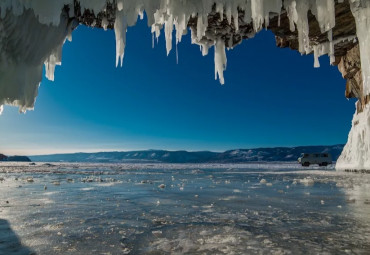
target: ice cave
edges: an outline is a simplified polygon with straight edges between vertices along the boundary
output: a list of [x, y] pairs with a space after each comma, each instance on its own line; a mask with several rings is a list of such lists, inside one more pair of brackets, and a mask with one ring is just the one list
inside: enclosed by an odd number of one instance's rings
[[227, 59], [225, 49], [232, 49], [246, 39], [251, 38], [262, 29], [269, 29], [275, 34], [277, 47], [289, 47], [303, 54], [314, 54], [313, 66], [320, 67], [318, 57], [326, 54], [330, 56], [330, 64], [337, 65], [339, 70], [347, 81], [345, 95], [349, 98], [357, 98], [356, 109], [347, 143], [335, 167], [340, 170], [370, 170], [370, 1], [366, 0], [134, 0], [1, 0], [0, 8], [0, 114], [5, 104], [19, 107], [20, 112], [33, 109], [44, 66], [47, 79], [53, 80], [55, 67], [61, 65], [63, 44], [67, 40], [72, 40], [71, 33], [79, 25], [108, 29], [114, 29], [116, 37], [116, 66], [122, 65], [126, 43], [126, 30], [128, 26], [134, 26], [138, 18], [142, 18], [145, 12], [154, 40], [163, 32], [166, 39], [167, 54], [171, 51], [174, 30], [176, 43], [180, 43], [183, 35], [191, 31], [192, 43], [198, 45], [203, 55], [209, 54], [209, 49], [214, 47], [215, 77], [223, 85]]

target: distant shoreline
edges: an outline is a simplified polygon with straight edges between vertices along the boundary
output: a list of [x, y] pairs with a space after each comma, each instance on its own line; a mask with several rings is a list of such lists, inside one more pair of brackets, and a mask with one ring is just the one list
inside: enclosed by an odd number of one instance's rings
[[68, 162], [72, 163], [76, 162], [85, 163], [237, 163], [260, 162], [293, 162], [297, 160], [301, 153], [330, 153], [335, 162], [343, 150], [344, 145], [338, 144], [339, 145], [319, 146], [308, 146], [286, 147], [262, 148], [228, 150], [224, 152], [200, 151], [186, 151], [152, 150], [130, 151], [97, 152], [95, 153], [75, 153], [57, 154], [43, 155], [27, 156], [34, 162]]

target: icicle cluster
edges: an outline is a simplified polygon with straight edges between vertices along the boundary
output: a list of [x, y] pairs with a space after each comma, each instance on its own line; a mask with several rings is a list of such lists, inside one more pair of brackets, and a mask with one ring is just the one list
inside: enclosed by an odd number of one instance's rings
[[[58, 22], [54, 23], [56, 19], [48, 17], [41, 16], [42, 11], [39, 12], [39, 18], [36, 18], [33, 10], [25, 9], [21, 12], [16, 8], [16, 15], [10, 12], [6, 13], [1, 5], [0, 33], [0, 114], [4, 104], [18, 106], [21, 113], [33, 108], [38, 89], [42, 76], [43, 65], [45, 65], [46, 77], [52, 81], [54, 77], [55, 66], [61, 64], [62, 48], [65, 40], [69, 38], [72, 31], [71, 23], [69, 23], [67, 15], [59, 10], [58, 17]], [[44, 21], [53, 25], [47, 25], [40, 23], [40, 20]], [[0, 4], [7, 3], [6, 1]]]
[[[208, 24], [208, 15], [215, 10], [217, 12], [238, 30], [239, 26], [239, 11], [244, 11], [243, 22], [248, 23], [253, 22], [255, 33], [268, 26], [271, 15], [280, 15], [283, 8], [287, 12], [290, 22], [290, 28], [293, 32], [297, 28], [299, 36], [299, 50], [302, 54], [315, 53], [315, 66], [319, 66], [318, 57], [324, 54], [330, 54], [332, 63], [334, 59], [334, 48], [335, 42], [332, 37], [332, 30], [335, 25], [335, 0], [283, 0], [231, 0], [116, 0], [117, 10], [114, 26], [116, 37], [116, 65], [122, 65], [126, 41], [126, 31], [128, 26], [135, 26], [138, 16], [142, 18], [145, 10], [154, 37], [158, 38], [164, 27], [166, 42], [167, 54], [172, 50], [173, 31], [176, 30], [176, 44], [181, 42], [182, 36], [188, 32], [187, 26], [189, 19], [193, 17], [197, 18], [197, 30], [192, 32], [192, 42], [200, 45], [203, 55], [208, 54], [209, 48], [215, 46], [215, 75], [223, 85], [224, 81], [223, 73], [226, 68], [225, 42], [222, 33], [206, 40], [202, 40], [206, 35]], [[42, 42], [34, 41], [34, 44], [46, 50], [38, 50], [32, 54], [34, 58], [38, 58], [37, 71], [27, 67], [23, 62], [9, 64], [2, 58], [0, 65], [0, 71], [7, 72], [10, 76], [21, 71], [29, 75], [33, 72], [41, 73], [39, 63], [45, 63], [46, 73], [47, 78], [54, 79], [54, 73], [55, 65], [61, 64], [61, 48], [68, 33], [67, 25], [60, 13], [66, 4], [69, 8], [68, 17], [74, 17], [74, 0], [1, 0], [0, 5], [0, 26], [4, 25], [5, 21], [15, 24], [20, 20], [31, 19], [26, 17], [32, 11], [39, 22], [38, 26], [33, 20], [31, 29], [17, 28], [17, 35], [19, 40], [33, 40], [31, 33], [39, 34], [39, 29], [45, 30], [43, 35], [50, 39], [53, 31], [60, 34], [54, 36], [59, 40], [42, 40]], [[4, 97], [7, 93], [0, 93], [0, 105], [7, 104], [19, 105], [21, 111], [34, 107], [31, 98], [37, 91], [37, 87], [41, 79], [35, 75], [34, 79], [22, 80], [13, 78], [13, 83], [19, 84], [6, 84], [6, 79], [0, 77], [0, 92], [10, 86], [22, 87], [21, 94]], [[367, 20], [370, 10], [367, 0], [350, 0], [359, 29], [359, 37], [362, 50], [366, 56], [370, 55]], [[309, 10], [315, 15], [319, 23], [322, 33], [328, 32], [328, 43], [320, 45], [311, 45], [309, 38], [309, 28], [307, 15]], [[82, 12], [86, 9], [92, 10], [97, 14], [105, 9], [109, 0], [79, 0]], [[0, 50], [4, 53], [3, 45], [7, 44], [7, 34], [0, 31]], [[107, 20], [102, 19], [102, 26], [106, 29], [108, 24]], [[364, 57], [364, 66], [370, 66], [368, 59]], [[370, 70], [364, 73], [366, 82], [370, 74]], [[34, 89], [28, 89], [28, 84], [32, 81]], [[21, 102], [23, 97], [28, 97], [28, 103]], [[7, 60], [11, 53], [5, 51]], [[24, 42], [24, 48], [29, 46]], [[31, 90], [32, 96], [28, 94]]]

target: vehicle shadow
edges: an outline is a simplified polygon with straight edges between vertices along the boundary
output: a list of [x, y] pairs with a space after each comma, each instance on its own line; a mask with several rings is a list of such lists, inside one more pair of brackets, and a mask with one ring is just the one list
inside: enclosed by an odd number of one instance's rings
[[27, 247], [23, 246], [21, 241], [19, 237], [17, 235], [12, 229], [8, 221], [3, 219], [0, 219], [0, 255], [14, 255], [12, 254], [21, 255], [35, 255], [36, 253]]

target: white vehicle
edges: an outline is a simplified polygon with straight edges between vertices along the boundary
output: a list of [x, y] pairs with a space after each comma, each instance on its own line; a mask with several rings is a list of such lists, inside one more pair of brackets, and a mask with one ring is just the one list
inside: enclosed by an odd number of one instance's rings
[[303, 153], [302, 152], [301, 157], [298, 158], [298, 162], [303, 166], [309, 167], [311, 164], [317, 164], [320, 166], [327, 166], [328, 164], [332, 164], [332, 159], [331, 154], [327, 153]]

